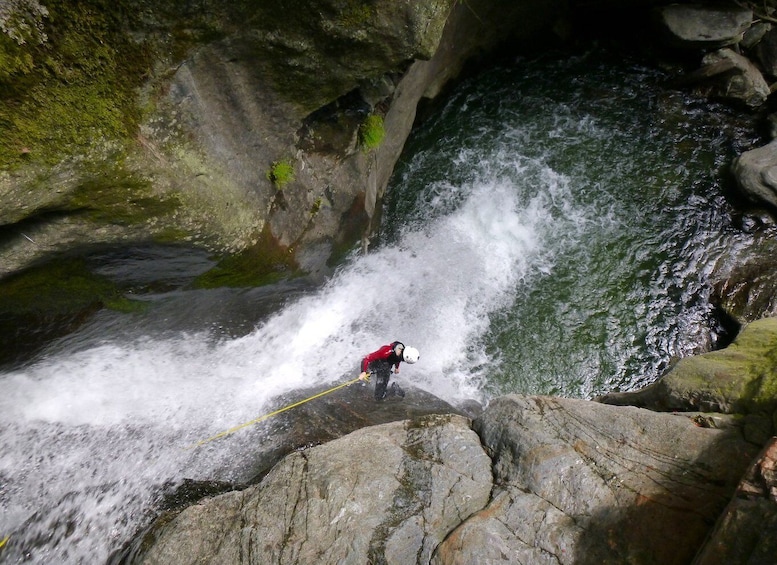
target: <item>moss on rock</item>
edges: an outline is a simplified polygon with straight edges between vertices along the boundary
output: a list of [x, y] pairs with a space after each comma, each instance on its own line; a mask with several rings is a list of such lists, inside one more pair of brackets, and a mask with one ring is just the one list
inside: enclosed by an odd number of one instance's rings
[[110, 280], [90, 272], [82, 258], [62, 259], [31, 268], [0, 281], [0, 312], [6, 315], [15, 315], [38, 312], [42, 315], [68, 313], [90, 308], [96, 304], [109, 307], [115, 307], [120, 310], [134, 309]]
[[361, 123], [359, 130], [359, 138], [362, 149], [367, 152], [377, 148], [382, 142], [385, 136], [385, 131], [384, 122], [382, 116], [375, 114], [371, 114]]
[[175, 211], [179, 205], [177, 197], [167, 197], [161, 198], [152, 194], [149, 182], [122, 169], [115, 169], [112, 174], [103, 174], [90, 177], [79, 183], [63, 205], [63, 209], [80, 211], [88, 215], [91, 221], [97, 224], [114, 224], [125, 225], [142, 224], [154, 217], [162, 217]]
[[62, 259], [31, 268], [0, 281], [0, 332], [4, 337], [5, 346], [0, 353], [0, 364], [14, 362], [16, 356], [23, 358], [53, 339], [74, 331], [93, 314], [103, 308], [124, 312], [133, 312], [144, 308], [144, 303], [127, 299], [110, 280], [90, 272], [83, 259]]
[[75, 3], [62, 0], [48, 0], [46, 17], [42, 22], [46, 41], [25, 43], [14, 48], [6, 34], [0, 44], [0, 51], [13, 62], [0, 77], [0, 98], [5, 103], [0, 106], [0, 168], [14, 169], [32, 160], [44, 164], [53, 164], [70, 155], [87, 153], [105, 139], [127, 139], [133, 136], [140, 118], [136, 102], [136, 90], [147, 77], [153, 58], [149, 43], [135, 40], [127, 32], [137, 25], [137, 12], [129, 2], [100, 0], [89, 0]]
[[777, 407], [777, 318], [764, 318], [747, 325], [734, 342], [725, 349], [683, 359], [662, 380], [662, 387], [672, 391], [673, 396], [684, 398], [702, 409], [712, 409], [724, 412], [750, 413], [760, 411], [774, 411]]
[[261, 235], [256, 245], [240, 253], [223, 258], [215, 267], [197, 278], [194, 284], [195, 288], [242, 287], [250, 287], [271, 284], [296, 275], [299, 268], [294, 258], [293, 249], [280, 245], [273, 237], [267, 225]]

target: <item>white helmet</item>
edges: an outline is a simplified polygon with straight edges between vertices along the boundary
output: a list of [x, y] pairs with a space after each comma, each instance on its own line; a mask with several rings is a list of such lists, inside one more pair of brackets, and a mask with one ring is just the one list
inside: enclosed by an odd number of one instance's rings
[[403, 352], [402, 356], [404, 362], [411, 364], [417, 362], [420, 357], [419, 351], [413, 347], [406, 347]]

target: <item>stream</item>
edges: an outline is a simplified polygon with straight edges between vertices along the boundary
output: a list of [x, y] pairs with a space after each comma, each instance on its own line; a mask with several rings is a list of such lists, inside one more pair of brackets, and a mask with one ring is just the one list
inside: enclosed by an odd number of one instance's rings
[[673, 359], [706, 350], [727, 339], [710, 301], [709, 275], [722, 254], [749, 246], [749, 236], [734, 228], [726, 195], [726, 170], [731, 158], [756, 136], [736, 113], [666, 87], [664, 73], [600, 48], [582, 54], [522, 59], [467, 80], [412, 134], [387, 191], [382, 228], [365, 256], [355, 249], [323, 285], [296, 279], [263, 288], [195, 290], [188, 283], [214, 264], [203, 252], [162, 247], [107, 250], [87, 258], [94, 271], [115, 280], [147, 308], [129, 314], [101, 309], [76, 331], [52, 342], [20, 366], [0, 373], [0, 540], [9, 535], [0, 563], [104, 563], [156, 515], [163, 492], [186, 479], [231, 481], [242, 476], [244, 451], [257, 448], [256, 437], [243, 432], [199, 450], [186, 446], [274, 409], [283, 395], [309, 386], [333, 386], [356, 375], [361, 356], [396, 339], [421, 350], [420, 362], [404, 366], [400, 378], [453, 404], [513, 393], [589, 398], [613, 390], [632, 390], [654, 381]]

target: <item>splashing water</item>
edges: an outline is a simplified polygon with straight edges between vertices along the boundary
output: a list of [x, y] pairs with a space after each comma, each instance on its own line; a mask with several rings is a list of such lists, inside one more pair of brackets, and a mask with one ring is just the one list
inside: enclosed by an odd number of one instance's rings
[[478, 187], [458, 210], [406, 235], [397, 243], [357, 260], [340, 271], [323, 289], [294, 301], [244, 337], [216, 341], [205, 332], [162, 339], [143, 338], [131, 343], [108, 342], [42, 360], [26, 369], [2, 376], [5, 394], [0, 401], [3, 449], [0, 462], [3, 491], [2, 531], [14, 531], [14, 540], [35, 549], [35, 560], [79, 561], [89, 556], [105, 556], [107, 547], [130, 537], [159, 492], [148, 487], [193, 476], [211, 477], [216, 469], [230, 466], [232, 442], [214, 446], [206, 460], [181, 448], [264, 412], [279, 395], [314, 384], [329, 383], [345, 374], [354, 375], [361, 356], [394, 337], [421, 349], [423, 362], [408, 370], [415, 384], [453, 402], [478, 395], [479, 382], [468, 369], [474, 357], [484, 362], [486, 353], [471, 346], [488, 327], [488, 314], [500, 306], [515, 283], [540, 267], [541, 242], [534, 227], [541, 218], [536, 201], [520, 209], [512, 191], [498, 184]]
[[[148, 297], [152, 314], [141, 315], [131, 332], [126, 318], [107, 312], [24, 368], [0, 375], [0, 509], [0, 538], [11, 535], [5, 558], [40, 563], [102, 563], [150, 519], [163, 486], [184, 479], [234, 478], [246, 447], [239, 437], [192, 452], [186, 446], [266, 412], [286, 393], [313, 385], [329, 385], [355, 376], [362, 355], [396, 338], [421, 350], [421, 362], [403, 370], [402, 377], [454, 404], [473, 397], [482, 401], [506, 392], [553, 393], [587, 397], [610, 388], [631, 388], [654, 378], [670, 356], [686, 353], [711, 330], [704, 283], [717, 251], [728, 242], [717, 165], [729, 157], [725, 129], [706, 125], [707, 114], [690, 111], [663, 114], [653, 87], [657, 75], [640, 68], [582, 58], [495, 71], [463, 86], [437, 117], [416, 133], [393, 181], [380, 240], [370, 255], [351, 257], [322, 288], [282, 290], [284, 300], [247, 291], [177, 291]], [[217, 310], [227, 317], [259, 300], [273, 303], [241, 337], [219, 335], [210, 328], [209, 313]]]

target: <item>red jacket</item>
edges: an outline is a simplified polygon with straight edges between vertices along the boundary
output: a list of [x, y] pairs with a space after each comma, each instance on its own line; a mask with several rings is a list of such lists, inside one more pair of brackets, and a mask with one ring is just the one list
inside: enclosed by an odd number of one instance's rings
[[375, 361], [384, 360], [392, 364], [394, 368], [398, 368], [402, 358], [394, 353], [395, 346], [400, 343], [395, 341], [388, 345], [384, 345], [377, 350], [364, 357], [361, 364], [361, 368], [362, 372], [366, 372], [370, 364]]

